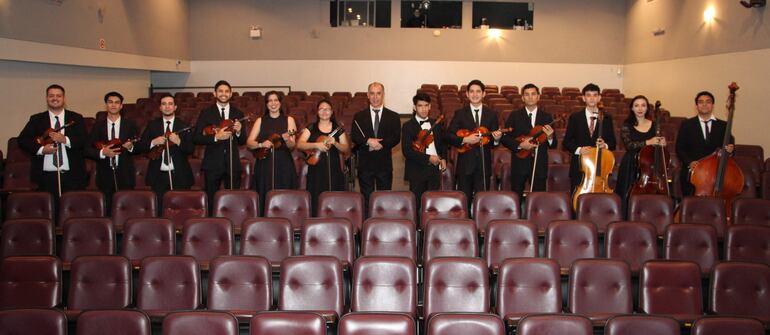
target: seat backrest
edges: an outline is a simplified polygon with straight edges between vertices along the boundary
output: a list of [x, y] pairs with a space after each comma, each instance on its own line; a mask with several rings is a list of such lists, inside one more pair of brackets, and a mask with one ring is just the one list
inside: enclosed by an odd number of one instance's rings
[[538, 245], [537, 229], [535, 225], [525, 220], [495, 220], [490, 222], [487, 228], [484, 244], [484, 254], [488, 265], [495, 272], [506, 258], [530, 257], [537, 257]]
[[705, 224], [674, 224], [667, 227], [665, 235], [665, 258], [671, 260], [679, 260], [692, 261], [698, 264], [703, 274], [709, 274], [712, 268], [718, 259], [718, 249], [716, 231], [713, 226]]
[[352, 269], [351, 298], [351, 312], [391, 312], [406, 313], [415, 318], [417, 310], [417, 273], [415, 264], [412, 260], [403, 257], [369, 256], [357, 259]]
[[310, 203], [310, 194], [304, 190], [270, 190], [266, 196], [264, 217], [281, 217], [289, 220], [294, 231], [300, 231], [305, 218], [310, 217], [311, 206]]
[[61, 246], [61, 260], [66, 263], [73, 261], [77, 256], [92, 255], [114, 255], [115, 251], [115, 233], [111, 219], [94, 217], [95, 218], [73, 218], [64, 222]]
[[364, 222], [361, 233], [361, 256], [395, 256], [406, 257], [416, 261], [416, 234], [413, 220], [404, 219], [370, 218]]
[[62, 300], [62, 270], [60, 261], [52, 256], [12, 256], [0, 260], [0, 309], [23, 308], [53, 308], [59, 306]]
[[187, 256], [150, 256], [142, 260], [137, 287], [137, 298], [136, 307], [143, 310], [189, 310], [196, 309], [200, 304], [201, 297], [200, 288], [200, 272], [197, 263], [194, 258]]
[[207, 308], [213, 310], [265, 311], [269, 310], [272, 304], [272, 276], [270, 262], [263, 257], [253, 256], [220, 256], [211, 261], [209, 271]]
[[38, 218], [47, 219], [53, 221], [53, 202], [51, 194], [47, 192], [17, 192], [9, 194], [6, 201], [5, 216], [6, 220], [22, 218]]
[[670, 317], [662, 316], [638, 315], [620, 315], [609, 319], [605, 327], [605, 335], [648, 335], [652, 334], [659, 335], [680, 335], [680, 326], [678, 321]]
[[564, 164], [549, 164], [548, 169], [548, 173], [546, 183], [546, 191], [551, 192], [570, 192], [569, 166], [568, 162]]
[[316, 313], [291, 311], [293, 312], [265, 312], [256, 314], [250, 321], [250, 335], [283, 335], [290, 334], [313, 335], [326, 335], [326, 324], [324, 318]]
[[127, 308], [131, 303], [132, 292], [131, 275], [131, 265], [127, 258], [120, 256], [81, 256], [73, 261], [70, 270], [70, 275], [67, 307], [74, 310], [97, 309], [114, 309]]
[[624, 261], [630, 266], [630, 270], [634, 273], [640, 271], [643, 263], [657, 258], [657, 240], [655, 226], [646, 222], [622, 221], [609, 224], [605, 236], [605, 254], [607, 258], [616, 259]]
[[469, 219], [433, 219], [424, 227], [423, 263], [427, 263], [431, 260], [437, 257], [478, 257], [479, 253], [478, 246], [478, 236], [474, 222]]
[[770, 266], [762, 264], [738, 262], [725, 262], [716, 265], [711, 278], [710, 310], [716, 314], [745, 316], [758, 318], [762, 320], [770, 320]]
[[52, 222], [48, 219], [12, 219], [3, 223], [0, 233], [0, 259], [10, 256], [37, 255], [54, 255], [54, 231]]
[[488, 269], [485, 261], [479, 258], [455, 257], [440, 257], [432, 260], [425, 265], [424, 274], [424, 316], [428, 319], [434, 314], [448, 312], [464, 312], [485, 313], [489, 311], [489, 296]]
[[532, 315], [524, 318], [520, 321], [517, 327], [517, 334], [524, 335], [559, 335], [563, 334], [580, 335], [593, 335], [593, 327], [590, 320], [585, 317], [577, 315]]
[[334, 191], [326, 191], [319, 195], [317, 207], [317, 217], [322, 218], [345, 218], [351, 223], [355, 234], [361, 229], [364, 215], [363, 196], [360, 192]]
[[12, 191], [14, 190], [19, 191], [28, 191], [37, 189], [37, 186], [30, 180], [30, 165], [32, 163], [28, 160], [24, 161], [13, 161], [9, 155], [2, 172], [3, 178], [3, 190]]
[[655, 226], [657, 235], [662, 236], [667, 226], [673, 223], [674, 209], [671, 197], [664, 195], [648, 195], [633, 195], [629, 197], [628, 212], [628, 220], [632, 221], [649, 222]]
[[683, 199], [680, 205], [680, 223], [696, 223], [712, 225], [716, 229], [717, 237], [722, 237], [726, 228], [726, 220], [724, 200], [712, 197], [702, 197], [688, 196]]
[[146, 335], [151, 335], [151, 323], [149, 318], [143, 311], [122, 309], [124, 310], [94, 310], [82, 312], [77, 320], [77, 335], [99, 335], [113, 332], [118, 329], [123, 333], [127, 334]]
[[599, 233], [604, 233], [609, 223], [623, 220], [623, 214], [620, 197], [614, 193], [589, 193], [578, 196], [576, 215], [577, 220], [586, 221], [591, 222], [595, 224]]
[[106, 213], [104, 197], [103, 193], [96, 191], [71, 191], [63, 193], [59, 200], [58, 219], [58, 225], [61, 226], [66, 220], [71, 218], [98, 217], [104, 217]]
[[67, 332], [67, 319], [62, 311], [54, 309], [14, 309], [10, 310], [0, 310], [0, 334], [35, 334], [58, 335], [65, 335]]
[[182, 229], [183, 224], [190, 218], [203, 218], [207, 216], [208, 206], [206, 193], [202, 191], [192, 191], [186, 190], [184, 191], [168, 191], [163, 196], [163, 202], [162, 217], [170, 219], [173, 222], [176, 229]]
[[173, 224], [169, 219], [161, 218], [135, 218], [127, 221], [124, 226], [121, 247], [121, 255], [130, 259], [135, 265], [145, 257], [150, 256], [170, 256], [175, 254], [176, 239]]
[[[338, 259], [330, 256], [294, 256], [286, 259], [281, 263], [280, 284], [280, 290], [278, 302], [280, 310], [304, 310], [334, 312], [339, 316], [343, 314], [344, 301], [343, 296], [343, 282], [342, 265]], [[318, 283], [325, 283], [319, 286]]]
[[770, 226], [770, 200], [762, 199], [755, 199], [741, 198], [735, 200], [733, 204], [732, 217], [732, 224], [749, 224]]
[[474, 334], [497, 335], [502, 335], [506, 334], [505, 325], [501, 319], [494, 315], [477, 313], [439, 313], [427, 321], [426, 329], [426, 335], [459, 335]]
[[582, 258], [595, 258], [599, 256], [598, 240], [596, 226], [590, 222], [574, 220], [566, 220], [562, 221], [553, 221], [548, 226], [546, 234], [546, 241], [545, 256], [557, 261], [562, 269], [566, 269], [570, 267], [575, 260]]
[[570, 220], [572, 217], [572, 208], [571, 201], [568, 194], [563, 192], [532, 192], [527, 197], [525, 208], [526, 215], [527, 220], [535, 224], [539, 232], [544, 232], [551, 221], [564, 220]]
[[685, 261], [648, 261], [643, 265], [640, 277], [640, 291], [639, 306], [641, 311], [648, 314], [702, 314], [701, 271], [696, 263]]
[[223, 217], [228, 219], [232, 222], [233, 228], [237, 230], [241, 228], [244, 221], [251, 218], [255, 218], [259, 216], [259, 198], [258, 193], [252, 191], [242, 190], [220, 190], [215, 193], [212, 216], [217, 217]]
[[263, 218], [259, 217], [246, 220], [243, 224], [241, 232], [241, 240], [240, 251], [241, 255], [257, 256], [261, 256], [269, 260], [272, 265], [276, 266], [280, 264], [285, 258], [293, 255], [293, 234], [291, 225], [287, 218]]
[[504, 260], [500, 266], [497, 283], [497, 311], [500, 316], [506, 319], [511, 318], [519, 318], [532, 313], [559, 313], [562, 308], [562, 301], [559, 266], [555, 260], [540, 258], [514, 258]]
[[473, 216], [477, 230], [482, 233], [485, 232], [489, 223], [494, 220], [514, 220], [520, 218], [520, 206], [519, 197], [515, 192], [499, 191], [489, 191], [487, 192], [477, 192], [474, 197]]
[[369, 202], [369, 209], [368, 214], [370, 218], [379, 218], [406, 219], [415, 222], [416, 214], [416, 201], [413, 193], [408, 191], [375, 191], [370, 195]]
[[127, 220], [134, 218], [154, 218], [157, 214], [157, 202], [155, 194], [151, 191], [128, 190], [130, 191], [119, 191], [113, 194], [111, 214], [113, 221], [116, 227], [121, 227], [125, 224]]
[[467, 203], [466, 198], [464, 193], [459, 191], [428, 191], [422, 194], [421, 204], [420, 227], [424, 229], [428, 221], [435, 219], [464, 219], [468, 217]]
[[145, 179], [147, 174], [147, 170], [149, 163], [149, 159], [142, 157], [138, 156], [133, 158], [134, 166], [134, 171], [135, 189], [140, 190], [148, 190], [151, 188], [145, 183]]
[[704, 317], [697, 320], [693, 323], [691, 334], [694, 335], [713, 335], [730, 334], [753, 335], [759, 335], [766, 334], [764, 325], [759, 320], [750, 318], [730, 317]]
[[367, 335], [371, 334], [384, 335], [392, 335], [415, 334], [416, 330], [415, 323], [411, 317], [403, 314], [389, 314], [367, 313], [348, 313], [341, 318], [338, 325], [338, 335]]
[[194, 257], [199, 262], [208, 262], [219, 256], [232, 255], [233, 251], [233, 237], [232, 226], [229, 220], [225, 218], [190, 218], [183, 223], [180, 251], [180, 254]]
[[569, 287], [569, 309], [571, 313], [587, 315], [606, 314], [629, 314], [633, 312], [633, 291], [630, 268], [625, 262], [619, 260], [597, 259], [581, 259], [574, 262], [570, 270]]
[[756, 262], [770, 265], [770, 246], [767, 245], [770, 240], [770, 226], [746, 225], [731, 225], [727, 231], [725, 239], [725, 255], [724, 259], [727, 261], [737, 261]]
[[307, 218], [304, 223], [300, 241], [301, 255], [314, 255], [333, 256], [339, 260], [344, 264], [352, 264], [355, 258], [355, 242], [352, 225], [347, 219], [341, 218]]
[[162, 323], [163, 335], [182, 335], [206, 333], [206, 334], [229, 335], [235, 335], [239, 334], [239, 328], [237, 319], [232, 315], [226, 312], [204, 311], [188, 311], [171, 313], [164, 318]]

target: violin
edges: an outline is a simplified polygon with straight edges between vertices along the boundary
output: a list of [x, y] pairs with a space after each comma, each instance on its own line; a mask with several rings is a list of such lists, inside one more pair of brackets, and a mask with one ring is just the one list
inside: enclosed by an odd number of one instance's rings
[[[309, 150], [305, 150], [304, 152], [306, 156], [305, 160], [307, 164], [313, 166], [317, 165], [320, 160], [321, 150], [317, 149], [311, 149]], [[344, 128], [341, 122], [339, 126], [327, 135], [322, 135], [318, 137], [314, 143], [323, 143], [328, 146], [328, 140], [333, 137]]]
[[424, 153], [425, 151], [430, 145], [434, 141], [433, 132], [436, 127], [443, 121], [444, 115], [442, 114], [436, 119], [430, 129], [421, 129], [410, 146], [414, 151]]
[[[661, 194], [670, 196], [669, 180], [667, 166], [670, 156], [665, 146], [655, 145], [647, 145], [641, 149], [637, 155], [637, 160], [639, 168], [639, 175], [636, 181], [630, 190], [630, 194]], [[661, 102], [657, 100], [655, 104], [656, 126], [656, 137], [662, 137], [661, 124], [662, 113], [660, 111]]]
[[[547, 136], [543, 130], [545, 126], [541, 125], [535, 125], [530, 131], [527, 135], [522, 135], [516, 138], [516, 141], [523, 142], [526, 138], [530, 138], [529, 142], [537, 146], [547, 140]], [[516, 152], [516, 156], [522, 159], [526, 158], [534, 153], [532, 149], [520, 149]], [[553, 119], [548, 125], [549, 127], [558, 121], [558, 119]]]
[[[164, 151], [167, 145], [158, 145], [151, 148], [147, 155], [148, 159], [155, 160], [161, 158]], [[180, 134], [192, 130], [192, 127], [186, 127], [175, 132], [167, 132], [163, 135], [167, 142], [169, 139], [170, 135], [175, 134]], [[168, 145], [173, 145], [173, 142], [169, 142]]]
[[[577, 209], [577, 200], [581, 194], [594, 193], [613, 193], [613, 189], [610, 188], [608, 180], [610, 174], [614, 166], [615, 162], [614, 156], [610, 150], [605, 148], [601, 148], [598, 146], [590, 148], [589, 153], [580, 155], [581, 169], [584, 175], [583, 179], [573, 194], [573, 208]], [[598, 118], [598, 124], [595, 131], [598, 131], [599, 136], [598, 139], [601, 139], [602, 129], [603, 125], [604, 113], [599, 113]]]
[[[232, 131], [235, 121], [231, 119], [224, 119], [218, 124], [213, 124], [208, 126], [203, 129], [203, 135], [215, 135], [219, 130], [226, 131]], [[248, 116], [236, 120], [242, 123], [245, 121], [250, 120]]]
[[58, 133], [62, 130], [74, 124], [74, 121], [69, 121], [63, 125], [58, 128], [48, 128], [42, 135], [35, 138], [35, 141], [38, 145], [43, 146], [47, 145], [52, 144], [55, 142], [53, 140], [50, 136], [51, 133]]
[[[476, 147], [487, 145], [492, 137], [492, 133], [485, 127], [481, 126], [472, 131], [465, 129], [460, 129], [456, 131], [456, 136], [463, 138], [473, 134], [477, 134], [481, 137], [480, 141], [475, 144], [470, 144], [464, 143], [461, 147], [457, 149], [458, 153], [464, 153], [469, 151]], [[514, 129], [509, 127], [510, 128], [500, 128], [499, 130], [504, 134], [512, 131]]]
[[107, 141], [98, 141], [94, 143], [94, 147], [100, 150], [106, 147], [110, 148], [112, 150], [117, 150], [118, 154], [122, 153], [124, 149], [123, 145], [127, 143], [136, 143], [139, 139], [138, 137], [134, 137], [123, 142], [121, 139], [117, 138]]
[[[277, 149], [281, 147], [283, 143], [283, 139], [282, 134], [275, 133], [270, 135], [267, 139], [269, 141], [273, 144], [272, 148], [266, 148], [268, 147], [260, 148], [256, 149], [255, 156], [259, 159], [265, 159], [272, 150]], [[296, 130], [293, 129], [285, 133], [289, 136], [293, 136], [296, 134]]]

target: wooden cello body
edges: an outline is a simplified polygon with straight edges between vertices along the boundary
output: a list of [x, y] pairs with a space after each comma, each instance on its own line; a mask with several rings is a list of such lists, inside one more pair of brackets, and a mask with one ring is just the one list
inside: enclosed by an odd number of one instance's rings
[[[637, 156], [639, 175], [637, 179], [630, 190], [630, 194], [661, 194], [670, 196], [670, 188], [669, 186], [670, 180], [667, 167], [670, 157], [668, 151], [665, 146], [651, 145], [647, 145], [641, 149]], [[660, 101], [656, 101], [655, 107], [656, 115], [656, 137], [662, 136], [661, 125]]]
[[[580, 158], [581, 164], [581, 171], [584, 177], [573, 194], [573, 209], [577, 209], [577, 200], [581, 194], [594, 193], [613, 193], [613, 189], [609, 185], [609, 178], [615, 163], [615, 159], [613, 154], [610, 150], [596, 146], [591, 148], [587, 154], [582, 154]], [[603, 122], [603, 113], [599, 113], [599, 119], [598, 126], [595, 131], [599, 131], [599, 138], [601, 138]]]

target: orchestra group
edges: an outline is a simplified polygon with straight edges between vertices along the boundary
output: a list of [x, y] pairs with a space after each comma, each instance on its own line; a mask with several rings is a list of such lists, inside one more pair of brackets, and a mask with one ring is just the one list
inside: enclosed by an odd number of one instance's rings
[[[548, 150], [558, 147], [553, 124], [557, 117], [538, 107], [541, 92], [535, 84], [526, 84], [521, 90], [522, 108], [511, 113], [503, 125], [499, 124], [498, 112], [483, 103], [486, 94], [485, 85], [479, 80], [470, 80], [465, 89], [468, 103], [447, 120], [430, 118], [432, 95], [418, 93], [413, 97], [413, 116], [402, 125], [399, 114], [385, 107], [385, 86], [377, 81], [367, 87], [368, 107], [354, 115], [348, 135], [336, 117], [330, 100], [322, 100], [316, 105], [317, 120], [302, 129], [282, 106], [282, 94], [272, 91], [265, 94], [265, 112], [246, 130], [246, 115], [230, 102], [233, 92], [230, 84], [223, 80], [214, 85], [215, 102], [201, 111], [194, 126], [176, 116], [177, 104], [173, 95], [165, 94], [159, 101], [159, 116], [148, 123], [141, 134], [136, 124], [122, 112], [123, 96], [115, 91], [104, 95], [106, 118], [99, 118], [88, 134], [82, 115], [66, 109], [65, 88], [55, 84], [46, 89], [47, 110], [31, 116], [19, 136], [18, 145], [31, 155], [31, 180], [56, 198], [66, 191], [85, 189], [88, 182], [84, 159], [96, 160], [96, 185], [108, 201], [116, 191], [136, 188], [133, 155], [146, 155], [149, 160], [144, 182], [161, 198], [169, 190], [184, 190], [194, 186], [194, 176], [188, 159], [198, 145], [206, 146], [201, 165], [204, 177], [204, 188], [210, 203], [219, 188], [240, 189], [242, 180], [239, 147], [243, 145], [254, 151], [256, 157], [251, 188], [263, 199], [270, 189], [298, 189], [298, 179], [292, 150], [305, 152], [307, 168], [306, 186], [314, 205], [321, 192], [346, 190], [343, 157], [356, 154], [358, 183], [366, 202], [374, 190], [390, 190], [393, 182], [392, 150], [400, 143], [405, 161], [405, 177], [418, 202], [425, 191], [440, 189], [441, 174], [447, 169], [451, 149], [458, 153], [452, 164], [456, 189], [465, 193], [470, 206], [475, 192], [491, 190], [492, 149], [500, 145], [511, 151], [511, 191], [518, 193], [545, 191], [548, 172]], [[644, 95], [631, 98], [628, 116], [620, 127], [620, 138], [626, 151], [621, 162], [614, 190], [607, 188], [605, 171], [611, 171], [614, 164], [612, 152], [617, 146], [612, 117], [602, 110], [600, 87], [589, 83], [581, 91], [585, 109], [569, 115], [561, 147], [571, 156], [569, 175], [573, 194], [584, 192], [615, 192], [625, 201], [631, 193], [646, 187], [640, 184], [647, 152], [654, 158], [662, 150], [666, 162], [666, 139], [660, 132], [660, 114]], [[696, 192], [689, 175], [699, 165], [699, 161], [719, 149], [731, 153], [734, 147], [727, 122], [714, 118], [715, 97], [704, 90], [693, 98], [697, 115], [682, 122], [676, 138], [676, 155], [682, 163], [681, 188], [685, 196]], [[670, 176], [664, 176], [656, 188], [670, 195]]]

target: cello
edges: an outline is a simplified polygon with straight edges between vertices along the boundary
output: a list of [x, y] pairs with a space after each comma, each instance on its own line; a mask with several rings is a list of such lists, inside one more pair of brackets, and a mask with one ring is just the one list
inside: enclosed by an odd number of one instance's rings
[[725, 203], [725, 213], [727, 218], [730, 218], [733, 199], [743, 190], [744, 184], [744, 176], [741, 169], [736, 162], [727, 152], [725, 148], [730, 143], [734, 112], [735, 102], [735, 93], [740, 87], [733, 81], [728, 87], [730, 92], [727, 103], [728, 119], [722, 146], [715, 152], [699, 160], [698, 163], [691, 172], [690, 179], [691, 184], [695, 187], [694, 196], [709, 196], [722, 199]]
[[[670, 191], [669, 184], [671, 181], [668, 175], [667, 166], [670, 156], [665, 146], [657, 145], [647, 145], [641, 149], [637, 155], [637, 159], [639, 170], [639, 175], [636, 181], [631, 187], [630, 194], [661, 194], [670, 196]], [[661, 122], [660, 101], [656, 101], [655, 105], [656, 125], [656, 137], [662, 137]]]
[[[577, 209], [577, 200], [581, 194], [594, 193], [612, 193], [613, 189], [610, 188], [608, 178], [614, 166], [615, 162], [614, 156], [610, 150], [605, 148], [601, 148], [598, 146], [590, 148], [589, 153], [580, 155], [581, 169], [584, 177], [573, 194], [573, 209]], [[602, 131], [603, 127], [604, 113], [600, 112], [598, 115], [598, 124], [595, 131], [599, 132], [597, 141], [602, 138]]]

